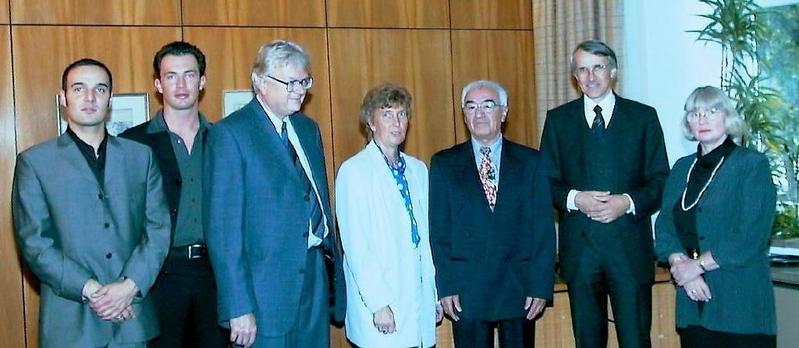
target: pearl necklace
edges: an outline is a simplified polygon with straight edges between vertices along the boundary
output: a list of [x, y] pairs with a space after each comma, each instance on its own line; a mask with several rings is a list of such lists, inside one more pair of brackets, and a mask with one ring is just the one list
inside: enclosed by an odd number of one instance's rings
[[701, 197], [708, 187], [710, 183], [714, 178], [718, 170], [726, 157], [722, 157], [718, 164], [714, 168], [708, 180], [698, 194], [695, 201], [686, 208], [685, 201], [688, 187], [688, 183], [693, 170], [696, 163], [697, 159], [694, 160], [688, 172], [686, 179], [686, 186], [682, 195], [681, 208], [683, 211], [687, 211], [691, 209], [697, 205]]

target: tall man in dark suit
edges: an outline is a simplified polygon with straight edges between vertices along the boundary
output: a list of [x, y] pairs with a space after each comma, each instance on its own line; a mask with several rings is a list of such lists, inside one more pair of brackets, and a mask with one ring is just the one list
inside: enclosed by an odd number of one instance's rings
[[532, 347], [534, 343], [534, 319], [540, 314], [553, 293], [555, 240], [549, 182], [543, 160], [538, 151], [510, 141], [502, 137], [501, 128], [508, 115], [507, 91], [498, 83], [483, 80], [471, 82], [463, 88], [461, 102], [465, 122], [471, 135], [469, 140], [433, 155], [430, 171], [430, 235], [438, 292], [444, 311], [453, 322], [455, 347], [493, 347], [493, 329], [498, 326], [501, 347]]
[[[260, 48], [251, 73], [252, 84], [256, 95], [252, 101], [209, 129], [205, 163], [206, 227], [208, 246], [218, 285], [220, 321], [231, 328], [231, 341], [244, 346], [271, 347], [329, 347], [329, 288], [323, 258], [323, 250], [335, 264], [335, 284], [343, 287], [340, 255], [330, 210], [324, 155], [320, 132], [317, 123], [299, 111], [313, 80], [309, 72], [310, 58], [302, 47], [293, 42], [277, 40]], [[335, 289], [336, 301], [332, 309], [337, 319], [344, 317], [343, 288]]]
[[651, 305], [651, 288], [654, 278], [654, 255], [650, 216], [658, 209], [663, 185], [669, 170], [662, 132], [656, 112], [652, 107], [616, 96], [611, 87], [617, 73], [616, 54], [601, 41], [585, 41], [574, 49], [571, 62], [572, 72], [584, 96], [548, 111], [541, 144], [542, 152], [551, 163], [552, 196], [554, 205], [561, 213], [559, 233], [559, 258], [562, 277], [567, 281], [575, 339], [578, 347], [606, 347], [609, 296], [620, 347], [650, 347]]
[[68, 65], [62, 76], [62, 88], [59, 99], [66, 112], [68, 130], [59, 137], [34, 146], [18, 155], [12, 195], [12, 208], [16, 238], [22, 255], [32, 271], [41, 282], [40, 325], [40, 347], [144, 347], [147, 340], [158, 334], [157, 318], [148, 291], [155, 280], [169, 246], [170, 221], [162, 189], [160, 172], [150, 150], [145, 146], [132, 141], [109, 136], [105, 129], [112, 92], [112, 76], [107, 67], [99, 61], [85, 58]]
[[172, 223], [172, 241], [171, 248], [151, 295], [157, 307], [162, 334], [151, 342], [150, 347], [226, 347], [226, 334], [217, 323], [216, 298], [216, 285], [207, 252], [202, 222], [202, 165], [206, 131], [209, 123], [199, 110], [200, 95], [206, 84], [205, 67], [205, 54], [195, 46], [187, 42], [177, 41], [163, 46], [155, 55], [153, 61], [155, 89], [163, 96], [163, 107], [152, 120], [128, 130], [121, 135], [147, 145], [152, 149], [161, 171]]

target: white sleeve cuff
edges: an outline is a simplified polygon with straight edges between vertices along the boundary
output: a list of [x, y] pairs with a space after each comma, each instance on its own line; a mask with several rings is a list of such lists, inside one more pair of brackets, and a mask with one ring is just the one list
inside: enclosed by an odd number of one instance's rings
[[633, 200], [629, 194], [625, 193], [623, 195], [628, 198], [630, 205], [628, 209], [625, 213], [627, 214], [631, 214], [635, 215], [636, 214], [635, 205]]
[[567, 196], [566, 203], [566, 207], [568, 211], [573, 211], [578, 210], [578, 209], [575, 202], [576, 196], [580, 191], [574, 190], [570, 190]]

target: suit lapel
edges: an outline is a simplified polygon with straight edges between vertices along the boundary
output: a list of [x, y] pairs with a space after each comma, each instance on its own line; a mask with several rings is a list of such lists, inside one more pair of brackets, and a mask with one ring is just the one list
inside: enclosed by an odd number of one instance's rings
[[83, 180], [93, 183], [95, 187], [100, 188], [100, 186], [95, 177], [86, 160], [83, 156], [75, 143], [66, 132], [59, 136], [57, 143], [58, 143], [59, 154], [57, 160], [65, 161], [67, 166], [72, 168], [79, 176]]
[[[521, 162], [517, 158], [513, 148], [509, 145], [507, 140], [503, 137], [501, 140], [503, 144], [501, 152], [499, 178], [498, 182], [497, 199], [494, 211], [495, 213], [506, 204], [501, 203], [509, 199], [504, 196], [509, 196], [514, 187], [521, 187], [521, 183], [518, 182], [520, 177], [518, 167]], [[509, 188], [506, 195], [504, 188]]]
[[465, 184], [461, 186], [464, 191], [465, 195], [469, 201], [478, 201], [482, 202], [480, 211], [491, 212], [479, 175], [473, 150], [471, 140], [467, 140], [466, 142], [461, 144], [461, 152], [460, 156], [462, 160], [459, 161], [460, 167], [457, 172], [463, 175], [460, 181]]
[[[268, 116], [255, 96], [247, 106], [250, 112], [246, 113], [252, 128], [263, 136], [255, 136], [255, 141], [262, 144], [258, 147], [269, 154], [266, 156], [276, 161], [276, 165], [283, 168], [282, 173], [293, 173], [297, 174], [291, 159], [282, 142], [278, 133], [273, 124], [269, 119]], [[297, 175], [286, 175], [297, 184], [301, 184], [300, 179]]]
[[106, 149], [106, 154], [104, 174], [104, 188], [106, 192], [110, 192], [116, 188], [123, 187], [122, 182], [129, 173], [125, 173], [125, 163], [127, 163], [124, 152], [118, 139], [115, 137], [108, 135], [108, 139]]

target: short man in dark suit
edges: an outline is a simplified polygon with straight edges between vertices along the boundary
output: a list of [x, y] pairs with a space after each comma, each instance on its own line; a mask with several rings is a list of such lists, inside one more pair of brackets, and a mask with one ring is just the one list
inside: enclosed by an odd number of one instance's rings
[[205, 70], [206, 66], [205, 56], [201, 50], [188, 42], [176, 41], [163, 46], [155, 55], [153, 61], [155, 89], [163, 96], [163, 107], [152, 120], [125, 131], [122, 136], [146, 144], [152, 149], [161, 171], [172, 223], [172, 239], [171, 248], [151, 293], [157, 308], [162, 334], [150, 343], [150, 347], [225, 347], [227, 341], [225, 332], [217, 323], [216, 298], [216, 287], [210, 261], [207, 253], [202, 221], [202, 165], [206, 131], [210, 124], [199, 110], [200, 95], [206, 84]]
[[169, 247], [170, 221], [162, 189], [160, 172], [151, 152], [145, 145], [108, 135], [105, 128], [112, 94], [112, 75], [104, 63], [85, 58], [68, 65], [62, 76], [62, 90], [58, 98], [66, 113], [68, 128], [61, 136], [30, 148], [18, 155], [12, 195], [12, 207], [16, 239], [21, 253], [31, 270], [41, 282], [40, 325], [40, 347], [144, 347], [147, 340], [159, 334], [155, 309], [148, 292], [156, 278]]
[[495, 327], [499, 328], [500, 346], [505, 347], [532, 347], [534, 343], [534, 319], [542, 312], [547, 301], [553, 298], [555, 239], [548, 172], [538, 151], [510, 141], [502, 136], [501, 128], [508, 114], [508, 98], [506, 90], [496, 82], [481, 80], [469, 83], [463, 88], [461, 102], [465, 122], [471, 136], [467, 141], [433, 155], [430, 171], [430, 235], [438, 292], [444, 311], [453, 322], [454, 343], [456, 347], [493, 347]]
[[651, 347], [650, 335], [652, 295], [651, 288], [654, 278], [654, 254], [650, 217], [658, 209], [663, 186], [669, 170], [662, 132], [656, 112], [652, 107], [620, 97], [613, 92], [612, 85], [617, 75], [617, 62], [615, 54], [607, 45], [599, 41], [586, 41], [576, 46], [571, 59], [572, 73], [583, 94], [580, 98], [551, 110], [547, 114], [541, 145], [542, 153], [551, 163], [552, 196], [554, 206], [560, 211], [559, 238], [560, 275], [567, 281], [575, 339], [578, 347], [605, 347], [607, 342], [608, 297], [610, 300], [620, 347]]
[[[264, 347], [329, 347], [329, 309], [341, 320], [344, 312], [341, 259], [330, 209], [324, 154], [319, 128], [315, 121], [300, 112], [302, 104], [313, 83], [309, 70], [310, 58], [302, 47], [294, 42], [279, 40], [260, 47], [251, 74], [252, 84], [256, 95], [251, 102], [212, 127], [208, 134], [205, 163], [206, 230], [209, 250], [218, 285], [220, 322], [231, 327], [231, 341], [238, 345]], [[334, 289], [329, 289], [323, 255], [329, 255], [335, 270]], [[335, 304], [330, 309], [328, 293], [335, 289]]]

